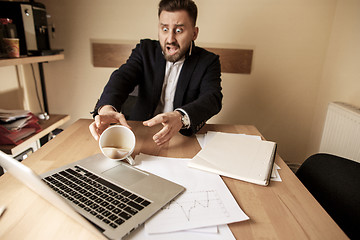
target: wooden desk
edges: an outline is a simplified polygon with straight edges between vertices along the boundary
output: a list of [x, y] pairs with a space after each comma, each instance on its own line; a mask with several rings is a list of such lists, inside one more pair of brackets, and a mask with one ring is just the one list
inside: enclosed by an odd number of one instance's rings
[[[225, 182], [241, 207], [250, 218], [248, 221], [231, 224], [230, 228], [237, 239], [347, 239], [347, 237], [300, 182], [279, 156], [277, 154], [276, 163], [281, 167], [280, 174], [283, 182], [272, 182], [266, 187], [256, 185], [224, 177]], [[7, 210], [0, 219], [0, 239], [98, 239], [95, 235], [74, 221], [32, 192], [8, 174], [4, 174], [0, 179], [0, 205], [7, 205]], [[22, 162], [31, 168], [39, 174], [100, 152], [98, 145], [89, 132], [88, 127], [92, 120], [80, 119], [43, 147]], [[142, 126], [141, 122], [130, 122], [137, 139], [136, 147], [133, 157], [140, 152], [148, 154], [171, 157], [182, 157], [191, 158], [199, 151], [200, 147], [195, 137], [186, 137], [179, 134], [174, 137], [168, 145], [161, 147], [156, 146], [152, 140], [153, 134], [158, 131], [159, 127], [149, 128]], [[208, 130], [239, 133], [254, 134], [261, 135], [254, 126], [230, 125], [207, 125], [200, 131], [204, 132]]]

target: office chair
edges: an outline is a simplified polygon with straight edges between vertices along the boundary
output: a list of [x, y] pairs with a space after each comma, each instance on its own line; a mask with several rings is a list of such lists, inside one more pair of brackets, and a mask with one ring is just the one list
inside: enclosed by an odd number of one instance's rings
[[359, 225], [360, 219], [360, 163], [330, 154], [319, 153], [311, 156], [305, 160], [296, 173], [296, 175], [309, 191], [322, 206], [338, 225], [347, 235], [351, 239], [360, 239], [360, 229]]

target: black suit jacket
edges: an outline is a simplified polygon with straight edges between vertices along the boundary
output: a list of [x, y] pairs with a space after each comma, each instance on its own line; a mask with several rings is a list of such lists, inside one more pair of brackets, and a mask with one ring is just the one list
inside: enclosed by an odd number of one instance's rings
[[[113, 72], [95, 108], [95, 114], [100, 106], [111, 105], [120, 110], [122, 105], [125, 101], [130, 93], [138, 86], [138, 96], [137, 101], [130, 115], [130, 120], [139, 120], [143, 121], [152, 118], [160, 99], [161, 95], [165, 72], [166, 61], [164, 58], [161, 47], [158, 41], [146, 39], [140, 41], [125, 64]], [[188, 114], [191, 121], [190, 129], [182, 129], [181, 133], [185, 135], [190, 135], [197, 132], [204, 125], [207, 120], [220, 111], [222, 106], [221, 79], [221, 70], [218, 56], [203, 49], [198, 47], [193, 47], [191, 55], [186, 57], [185, 61], [180, 74], [176, 90], [173, 104], [174, 108], [183, 108]]]

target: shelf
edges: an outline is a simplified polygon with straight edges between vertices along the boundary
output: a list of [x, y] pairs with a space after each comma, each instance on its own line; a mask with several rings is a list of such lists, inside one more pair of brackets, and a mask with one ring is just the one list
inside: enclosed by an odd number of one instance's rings
[[6, 66], [19, 65], [32, 63], [47, 62], [52, 61], [63, 60], [64, 58], [64, 54], [55, 54], [57, 55], [38, 56], [25, 57], [15, 58], [8, 58], [0, 59], [0, 67]]
[[48, 62], [52, 61], [63, 60], [64, 58], [64, 54], [54, 54], [56, 55], [38, 56], [28, 56], [17, 58], [0, 58], [0, 67], [8, 66], [19, 65], [34, 63], [38, 63], [40, 78], [41, 88], [44, 105], [44, 108], [45, 112], [48, 112], [48, 108], [46, 92], [45, 81], [44, 73], [43, 68], [43, 62]]
[[17, 145], [0, 145], [0, 150], [7, 154], [13, 155], [15, 153], [21, 152], [25, 145], [26, 146], [38, 140], [52, 131], [59, 127], [70, 119], [70, 115], [49, 114], [50, 118], [47, 120], [39, 120], [39, 123], [42, 129], [40, 132], [31, 135], [23, 140], [23, 142]]

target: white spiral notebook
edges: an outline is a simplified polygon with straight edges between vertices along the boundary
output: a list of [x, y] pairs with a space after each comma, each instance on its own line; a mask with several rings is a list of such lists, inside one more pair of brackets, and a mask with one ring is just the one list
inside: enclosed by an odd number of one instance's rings
[[238, 134], [230, 134], [218, 132], [215, 135], [206, 145], [188, 164], [187, 166], [215, 173], [221, 175], [248, 182], [265, 186], [269, 184], [271, 173], [273, 167], [276, 151], [276, 143], [274, 142], [261, 140]]

